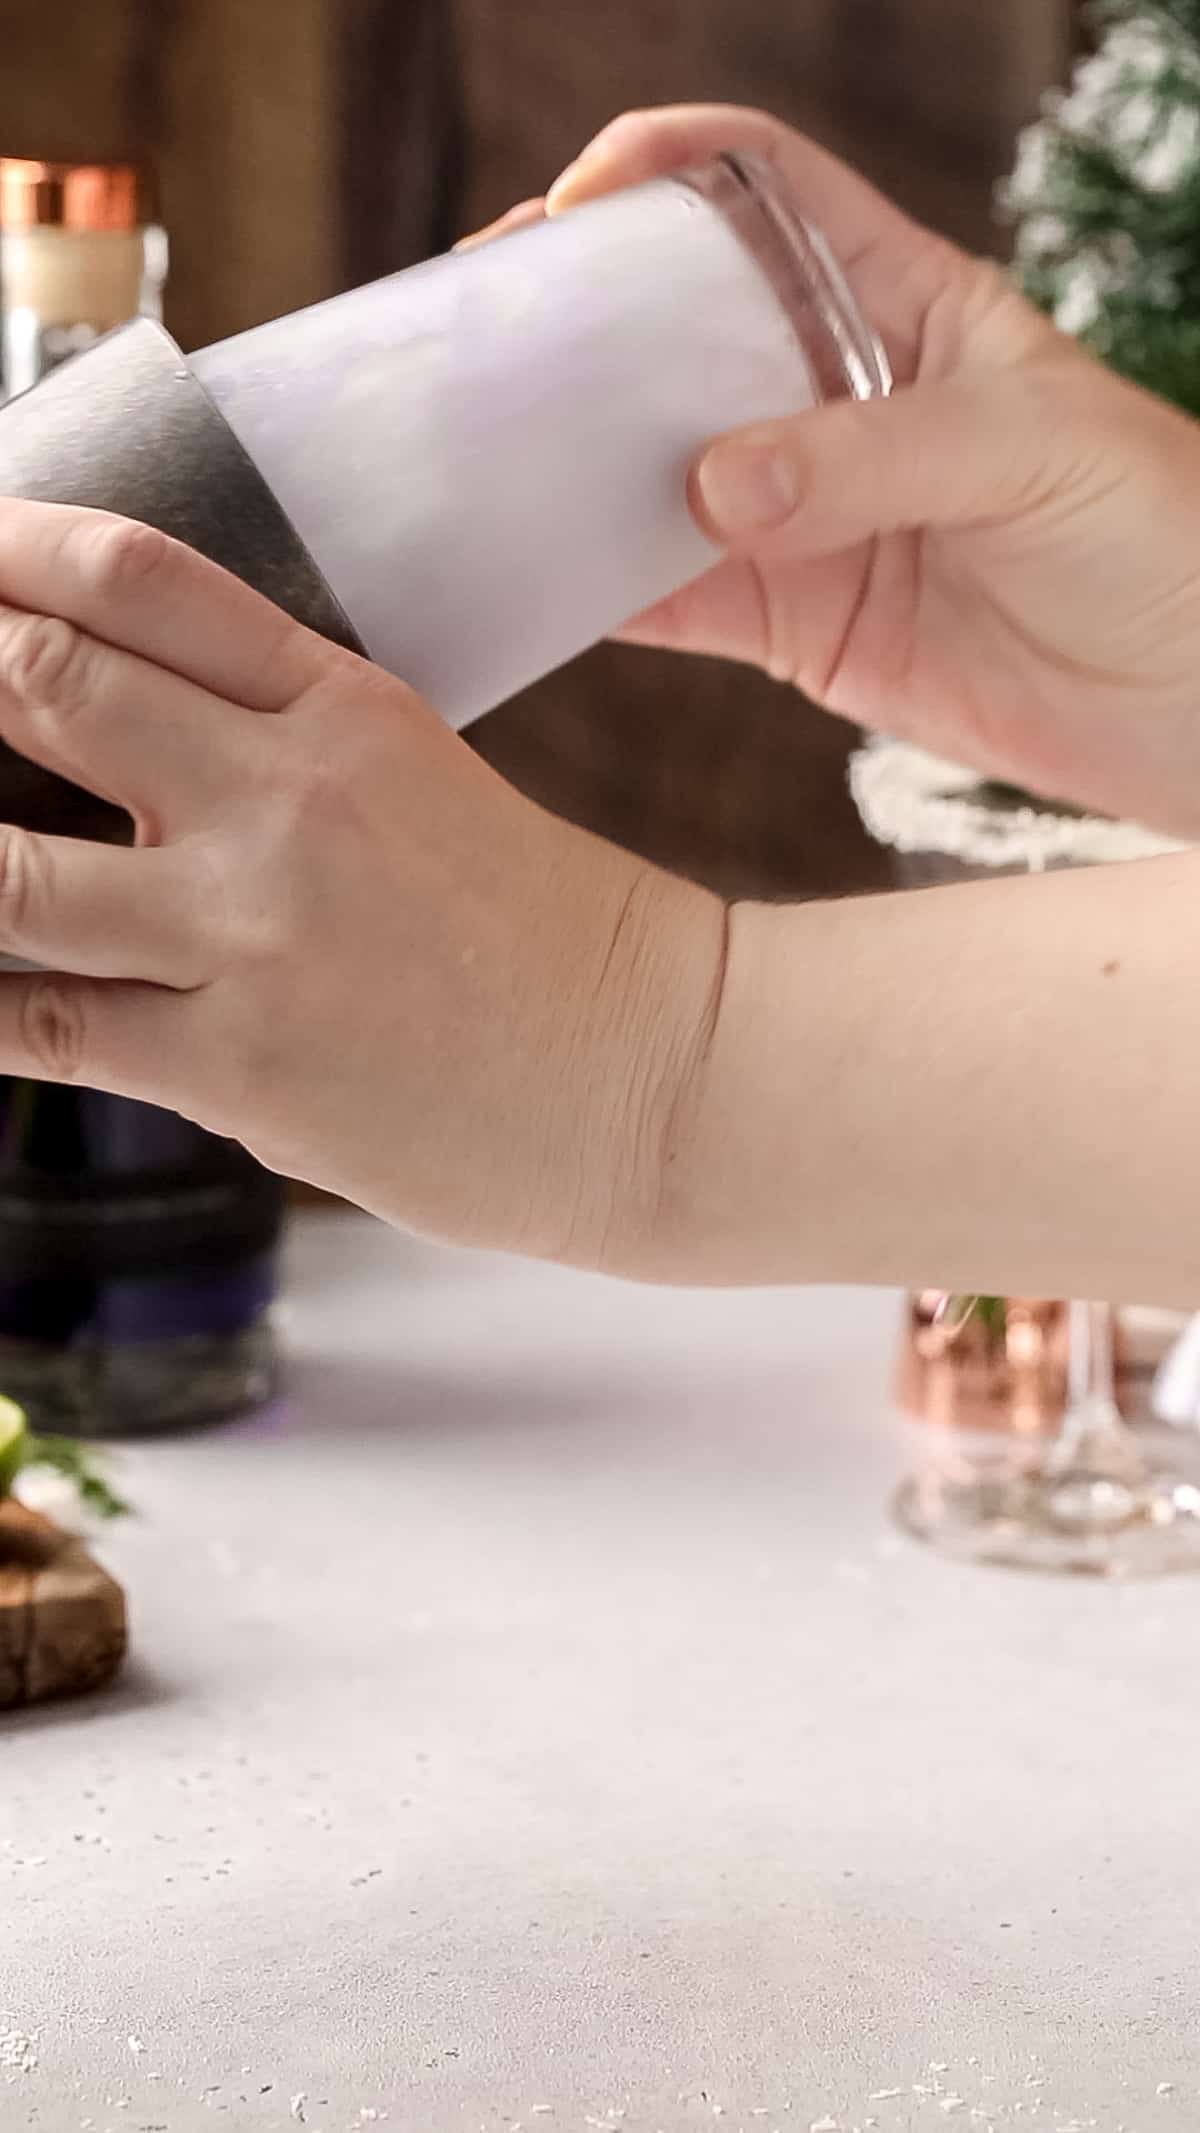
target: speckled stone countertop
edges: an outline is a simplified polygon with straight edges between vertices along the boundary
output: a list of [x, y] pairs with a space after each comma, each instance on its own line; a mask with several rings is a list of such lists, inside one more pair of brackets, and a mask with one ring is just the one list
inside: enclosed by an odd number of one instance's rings
[[946, 1566], [893, 1537], [884, 1509], [898, 1459], [885, 1405], [895, 1300], [844, 1293], [670, 1294], [423, 1248], [351, 1215], [307, 1215], [294, 1232], [289, 1401], [254, 1425], [130, 1451], [121, 1471], [141, 1515], [103, 1544], [130, 1595], [135, 1658], [116, 1693], [0, 1722], [0, 2126], [4, 2133], [290, 2132], [489, 2133], [655, 2133], [969, 2129], [974, 2133], [1191, 2133], [1200, 2123], [1200, 1702], [1194, 1688], [1200, 1585], [1106, 1588]]

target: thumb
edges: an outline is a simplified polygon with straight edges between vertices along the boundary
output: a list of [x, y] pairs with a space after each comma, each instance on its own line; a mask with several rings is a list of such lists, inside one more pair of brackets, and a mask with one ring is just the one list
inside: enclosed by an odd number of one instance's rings
[[939, 383], [916, 384], [879, 400], [834, 402], [778, 423], [757, 425], [715, 441], [697, 463], [692, 476], [692, 508], [703, 530], [724, 546], [784, 542], [789, 557], [810, 561], [897, 531], [962, 525], [1018, 509], [1052, 486], [1059, 468], [1068, 402], [1056, 395], [1057, 409], [1047, 409], [1047, 394], [1028, 391], [1019, 374], [992, 371]]

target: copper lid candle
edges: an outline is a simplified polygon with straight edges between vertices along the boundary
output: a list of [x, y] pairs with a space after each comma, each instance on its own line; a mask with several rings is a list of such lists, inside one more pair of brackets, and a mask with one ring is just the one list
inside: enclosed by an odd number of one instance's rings
[[167, 240], [158, 220], [150, 173], [132, 163], [70, 163], [0, 156], [0, 392], [10, 398], [29, 389], [57, 365], [135, 315], [159, 318], [167, 265]]

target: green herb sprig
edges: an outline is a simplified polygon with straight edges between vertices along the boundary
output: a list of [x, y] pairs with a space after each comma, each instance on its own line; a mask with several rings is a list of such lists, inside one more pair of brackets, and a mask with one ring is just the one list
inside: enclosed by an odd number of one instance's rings
[[24, 1467], [41, 1466], [55, 1471], [72, 1483], [82, 1503], [97, 1517], [106, 1521], [131, 1515], [131, 1505], [110, 1484], [96, 1455], [73, 1440], [55, 1435], [41, 1435], [30, 1432], [28, 1439], [29, 1451], [23, 1462]]

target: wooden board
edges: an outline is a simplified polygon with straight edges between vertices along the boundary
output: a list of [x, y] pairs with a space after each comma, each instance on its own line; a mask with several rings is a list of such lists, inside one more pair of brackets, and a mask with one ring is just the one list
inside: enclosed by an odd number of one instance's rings
[[103, 1684], [117, 1672], [127, 1646], [126, 1602], [119, 1584], [92, 1560], [82, 1543], [8, 1497], [0, 1501], [0, 1710], [87, 1691]]

